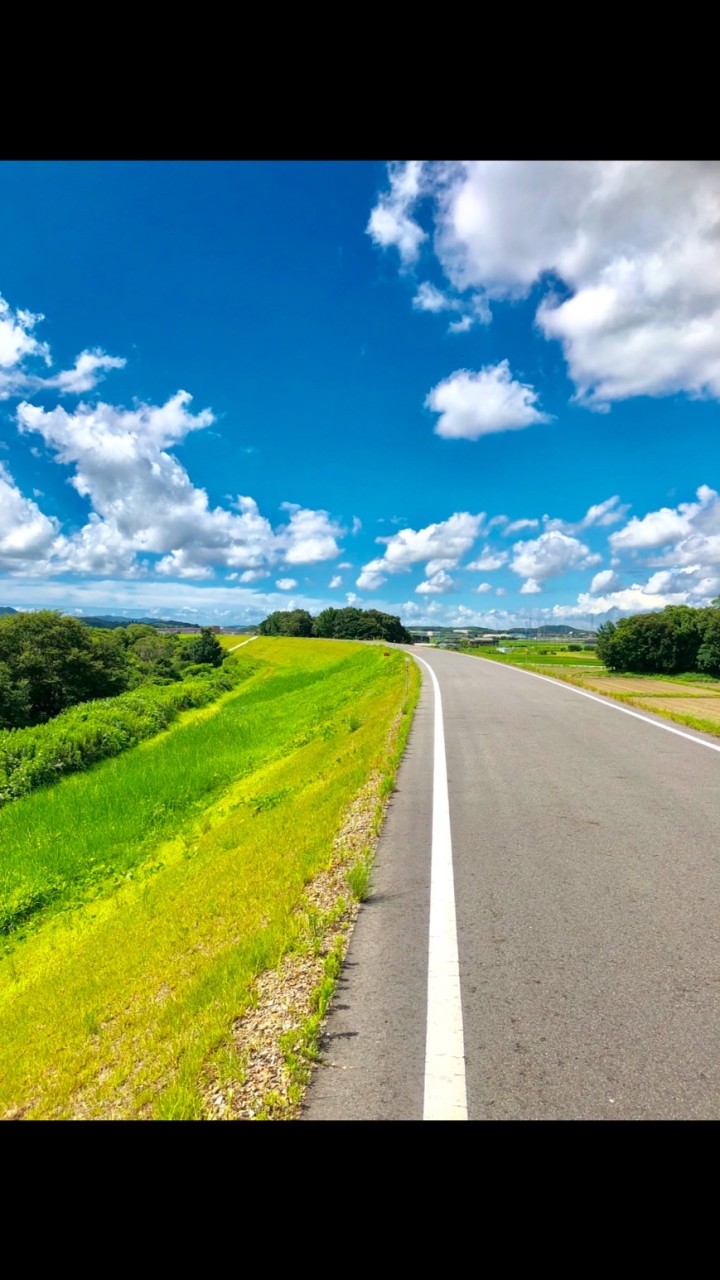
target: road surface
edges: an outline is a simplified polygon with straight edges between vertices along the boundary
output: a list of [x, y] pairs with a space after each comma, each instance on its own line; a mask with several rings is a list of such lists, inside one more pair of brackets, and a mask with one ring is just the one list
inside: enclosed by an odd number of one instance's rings
[[620, 703], [580, 695], [573, 687], [479, 659], [418, 646], [412, 653], [433, 667], [441, 694], [448, 813], [445, 817], [437, 751], [436, 695], [429, 670], [423, 667], [423, 691], [378, 848], [371, 898], [362, 906], [321, 1044], [322, 1060], [308, 1089], [302, 1119], [715, 1119], [720, 1107], [720, 740], [692, 731], [672, 733], [658, 717], [625, 714]]

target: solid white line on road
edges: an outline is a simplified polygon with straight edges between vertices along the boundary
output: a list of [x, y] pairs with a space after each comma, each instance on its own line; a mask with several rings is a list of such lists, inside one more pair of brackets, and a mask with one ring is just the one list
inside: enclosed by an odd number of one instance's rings
[[430, 672], [434, 693], [434, 756], [431, 877], [426, 1046], [423, 1120], [467, 1120], [464, 1038], [460, 984], [448, 787], [441, 694], [437, 677], [428, 663], [417, 655], [412, 655]]
[[[641, 720], [653, 726], [684, 738], [694, 743], [716, 751], [720, 751], [720, 744], [712, 743], [669, 725], [660, 722], [636, 711], [620, 706], [616, 703], [578, 688], [566, 682], [523, 669], [509, 664], [494, 663], [488, 659], [484, 659], [495, 666], [501, 666], [506, 670], [512, 670], [551, 683], [556, 687], [563, 688], [597, 702], [606, 707]], [[460, 655], [470, 657], [472, 655]]]

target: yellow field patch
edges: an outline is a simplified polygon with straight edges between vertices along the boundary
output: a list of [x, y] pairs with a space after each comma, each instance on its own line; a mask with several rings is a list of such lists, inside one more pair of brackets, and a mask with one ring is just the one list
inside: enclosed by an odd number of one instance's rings
[[712, 701], [713, 697], [720, 700], [720, 685], [717, 694], [711, 694], [706, 685], [681, 684], [666, 680], [659, 680], [654, 677], [624, 677], [583, 675], [583, 685], [600, 693], [607, 692], [634, 694], [644, 697], [673, 696], [694, 701], [698, 696]]
[[720, 697], [699, 697], [672, 699], [660, 698], [656, 699], [643, 695], [641, 701], [637, 700], [637, 705], [663, 713], [673, 712], [673, 714], [684, 715], [714, 721], [720, 723]]

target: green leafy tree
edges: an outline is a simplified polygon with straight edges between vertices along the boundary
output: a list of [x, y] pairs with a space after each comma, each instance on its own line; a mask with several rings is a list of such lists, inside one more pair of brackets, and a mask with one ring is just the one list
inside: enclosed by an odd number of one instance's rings
[[186, 643], [184, 654], [185, 659], [194, 664], [207, 664], [213, 667], [218, 667], [223, 663], [224, 652], [220, 643], [209, 627], [201, 628], [199, 634]]
[[178, 680], [182, 678], [181, 664], [183, 656], [178, 636], [171, 634], [162, 634], [152, 627], [142, 628], [142, 633], [128, 646], [128, 656], [135, 666], [137, 671], [136, 683]]
[[313, 636], [313, 619], [308, 611], [300, 609], [292, 611], [277, 611], [269, 615], [260, 625], [259, 634], [269, 636]]
[[0, 663], [0, 729], [22, 727], [27, 726], [30, 722], [31, 703], [29, 681], [25, 678], [15, 679], [11, 670], [5, 663]]
[[18, 723], [35, 724], [49, 720], [67, 707], [86, 700], [112, 696], [127, 689], [130, 681], [130, 670], [124, 646], [115, 632], [92, 629], [76, 619], [51, 611], [40, 611], [36, 613], [23, 613], [0, 618], [0, 663], [5, 669], [6, 688], [26, 691], [15, 704]]
[[325, 638], [335, 638], [335, 626], [340, 610], [334, 607], [329, 607], [319, 613], [313, 623], [313, 633], [316, 637]]
[[382, 613], [373, 609], [365, 610], [350, 606], [342, 609], [327, 607], [313, 620], [310, 614], [303, 610], [272, 613], [260, 624], [259, 631], [260, 635], [298, 635], [337, 639], [384, 640], [388, 642], [411, 644], [413, 639], [400, 622], [399, 617]]
[[684, 605], [667, 607], [660, 612], [640, 614], [621, 619], [617, 623], [607, 622], [598, 629], [596, 652], [608, 669], [646, 674], [662, 673], [671, 674], [697, 670], [698, 657], [703, 638], [705, 611]]
[[[699, 670], [715, 676], [720, 676], [720, 608], [715, 607], [704, 611], [705, 615], [703, 634], [703, 639], [698, 651], [697, 665]], [[718, 601], [712, 603], [717, 606]]]

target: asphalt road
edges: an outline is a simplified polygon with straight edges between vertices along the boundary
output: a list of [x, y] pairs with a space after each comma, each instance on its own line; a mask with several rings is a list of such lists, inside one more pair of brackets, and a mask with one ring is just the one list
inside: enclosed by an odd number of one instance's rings
[[[716, 1119], [720, 1113], [720, 754], [717, 739], [689, 730], [686, 738], [666, 731], [657, 717], [634, 718], [610, 700], [585, 698], [569, 687], [490, 662], [422, 647], [414, 651], [432, 666], [441, 688], [446, 753], [467, 1114], [468, 1119]], [[423, 692], [378, 849], [371, 897], [361, 910], [321, 1044], [322, 1058], [307, 1093], [302, 1119], [421, 1119], [429, 1113], [424, 1089], [428, 1035], [428, 965], [433, 822], [434, 693], [429, 673], [423, 669]]]

